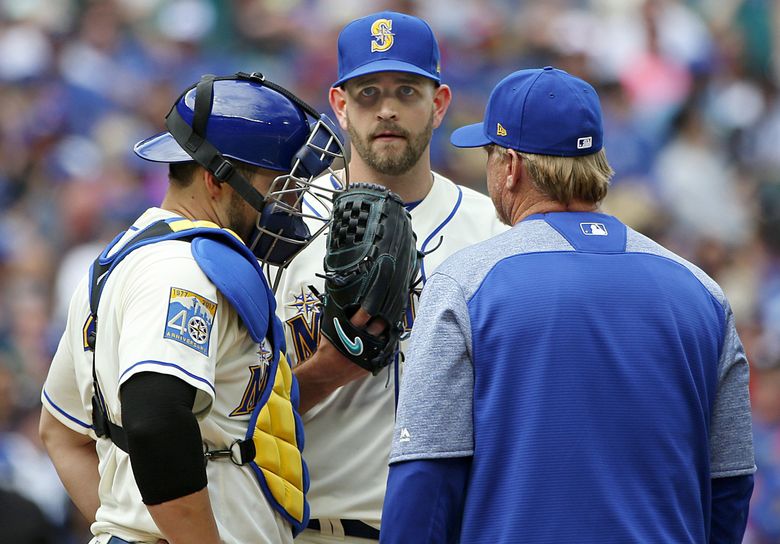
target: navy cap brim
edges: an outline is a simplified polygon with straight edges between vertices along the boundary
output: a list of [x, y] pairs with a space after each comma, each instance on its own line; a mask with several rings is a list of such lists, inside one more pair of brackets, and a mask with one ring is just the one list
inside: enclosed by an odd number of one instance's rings
[[386, 59], [372, 62], [363, 65], [350, 72], [335, 82], [332, 86], [339, 87], [349, 80], [360, 76], [382, 72], [400, 72], [416, 74], [440, 83], [440, 77], [434, 75], [412, 64], [406, 62], [395, 60]]
[[464, 148], [482, 147], [487, 145], [493, 143], [485, 134], [482, 122], [477, 124], [468, 125], [457, 129], [451, 134], [450, 139], [451, 144], [457, 147]]
[[169, 132], [163, 132], [136, 143], [133, 149], [138, 156], [149, 161], [172, 163], [192, 161], [194, 159], [182, 149]]

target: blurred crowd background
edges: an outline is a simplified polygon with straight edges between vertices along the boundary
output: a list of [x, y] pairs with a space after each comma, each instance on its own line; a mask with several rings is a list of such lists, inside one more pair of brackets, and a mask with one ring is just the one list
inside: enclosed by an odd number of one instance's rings
[[132, 154], [133, 143], [162, 129], [164, 116], [179, 93], [203, 74], [260, 71], [327, 113], [327, 90], [336, 77], [336, 37], [348, 20], [385, 8], [419, 15], [430, 23], [441, 45], [443, 81], [452, 86], [454, 99], [444, 125], [435, 132], [432, 147], [434, 170], [484, 192], [484, 153], [454, 150], [447, 142], [453, 127], [480, 120], [489, 91], [507, 73], [522, 68], [556, 65], [593, 83], [602, 97], [607, 155], [617, 174], [604, 208], [702, 267], [723, 286], [731, 302], [752, 367], [752, 395], [758, 471], [746, 543], [780, 543], [780, 2], [773, 0], [435, 0], [429, 1], [315, 0], [0, 0], [0, 528], [0, 541], [25, 518], [51, 536], [29, 542], [86, 543], [89, 529], [72, 507], [37, 439], [40, 390], [63, 326], [71, 290], [104, 244], [148, 206], [158, 204], [166, 187], [166, 168], [139, 160]]

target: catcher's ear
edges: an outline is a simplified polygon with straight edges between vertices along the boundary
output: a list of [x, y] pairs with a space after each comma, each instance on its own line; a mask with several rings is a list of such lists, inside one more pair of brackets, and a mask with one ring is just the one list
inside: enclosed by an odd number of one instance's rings
[[342, 130], [347, 130], [346, 105], [346, 93], [342, 87], [332, 87], [329, 92], [329, 101], [332, 109], [337, 118], [339, 124]]
[[214, 200], [219, 200], [224, 190], [224, 185], [207, 170], [202, 168], [198, 170], [202, 173], [202, 177], [199, 176], [195, 179], [203, 184], [210, 198]]

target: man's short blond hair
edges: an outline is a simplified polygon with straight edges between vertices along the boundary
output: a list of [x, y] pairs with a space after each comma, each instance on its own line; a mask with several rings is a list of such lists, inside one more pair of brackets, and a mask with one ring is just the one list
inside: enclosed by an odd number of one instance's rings
[[[576, 157], [564, 157], [526, 153], [519, 151], [515, 151], [523, 160], [528, 173], [539, 191], [559, 202], [568, 204], [575, 200], [580, 200], [594, 204], [598, 204], [606, 197], [611, 177], [615, 174], [607, 160], [604, 148], [595, 153]], [[499, 152], [502, 158], [508, 153], [508, 149], [492, 144], [490, 152]]]

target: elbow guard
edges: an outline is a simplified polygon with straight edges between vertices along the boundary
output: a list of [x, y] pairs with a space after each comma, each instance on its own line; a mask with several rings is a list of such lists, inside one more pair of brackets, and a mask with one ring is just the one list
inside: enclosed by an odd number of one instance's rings
[[192, 412], [197, 389], [177, 377], [149, 372], [134, 375], [121, 387], [122, 421], [127, 437], [129, 454], [134, 476], [144, 503], [150, 505], [162, 503], [188, 495], [203, 489], [207, 484], [206, 472], [200, 430], [195, 416]]

